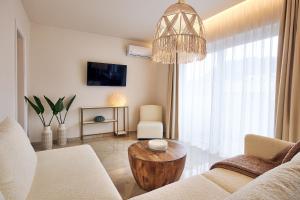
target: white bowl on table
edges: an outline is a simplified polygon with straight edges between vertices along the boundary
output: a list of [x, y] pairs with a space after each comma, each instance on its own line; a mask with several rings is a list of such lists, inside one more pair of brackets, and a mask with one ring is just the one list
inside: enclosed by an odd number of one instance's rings
[[150, 149], [156, 151], [166, 151], [168, 147], [168, 142], [166, 140], [158, 139], [152, 139], [154, 140], [150, 140], [148, 143], [149, 150]]

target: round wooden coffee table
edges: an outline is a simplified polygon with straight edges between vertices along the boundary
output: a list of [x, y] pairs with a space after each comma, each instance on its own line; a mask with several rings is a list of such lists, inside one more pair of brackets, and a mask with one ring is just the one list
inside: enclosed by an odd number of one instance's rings
[[174, 142], [168, 141], [168, 148], [166, 152], [153, 151], [148, 148], [148, 141], [142, 141], [131, 145], [128, 149], [128, 155], [131, 169], [134, 177], [138, 185], [144, 190], [149, 191], [161, 187], [165, 185], [179, 180], [184, 168], [186, 157], [186, 151], [183, 145]]

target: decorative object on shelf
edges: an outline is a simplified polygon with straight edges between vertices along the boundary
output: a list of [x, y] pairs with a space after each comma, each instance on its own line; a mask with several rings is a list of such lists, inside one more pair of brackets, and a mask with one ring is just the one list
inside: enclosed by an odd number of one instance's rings
[[[65, 123], [68, 112], [73, 102], [76, 97], [76, 95], [74, 95], [64, 105], [64, 101], [65, 97], [59, 98], [55, 104], [47, 97], [45, 95], [44, 97], [51, 109], [52, 110], [53, 116], [55, 116], [59, 124], [57, 129], [58, 139], [58, 145], [63, 146], [67, 144], [67, 129]], [[62, 118], [62, 113], [65, 108], [64, 118], [63, 116]]]
[[152, 139], [154, 140], [150, 140], [149, 139], [148, 144], [149, 149], [156, 151], [166, 151], [168, 147], [168, 142], [166, 140], [158, 139]]
[[206, 45], [205, 32], [203, 24], [201, 19], [197, 13], [190, 5], [186, 4], [184, 0], [179, 0], [178, 3], [171, 5], [165, 12], [159, 21], [156, 28], [153, 44], [153, 61], [158, 62], [165, 64], [185, 64], [190, 62], [204, 59], [206, 56]]
[[101, 116], [96, 116], [94, 119], [95, 122], [101, 122], [105, 121], [105, 117]]
[[127, 103], [127, 99], [125, 95], [121, 93], [117, 92], [109, 96], [108, 101], [110, 106], [120, 107], [121, 106], [125, 106]]
[[51, 125], [54, 115], [53, 114], [50, 120], [49, 123], [46, 123], [46, 121], [44, 115], [45, 110], [43, 105], [41, 102], [40, 98], [36, 97], [38, 96], [33, 96], [34, 98], [34, 102], [32, 102], [29, 98], [25, 96], [25, 101], [29, 103], [34, 110], [35, 112], [38, 116], [43, 125], [44, 128], [42, 134], [42, 144], [44, 149], [52, 149], [52, 138], [53, 138], [52, 134]]

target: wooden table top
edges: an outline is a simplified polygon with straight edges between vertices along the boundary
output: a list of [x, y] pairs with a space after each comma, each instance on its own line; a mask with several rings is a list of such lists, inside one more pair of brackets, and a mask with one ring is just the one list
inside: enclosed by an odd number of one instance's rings
[[175, 142], [168, 141], [168, 149], [165, 151], [156, 151], [149, 149], [148, 144], [148, 140], [144, 141], [142, 141], [132, 144], [128, 149], [128, 153], [133, 157], [136, 159], [145, 160], [143, 161], [160, 162], [165, 162], [172, 161], [180, 159], [185, 156], [186, 156], [186, 151], [183, 145], [179, 144]]

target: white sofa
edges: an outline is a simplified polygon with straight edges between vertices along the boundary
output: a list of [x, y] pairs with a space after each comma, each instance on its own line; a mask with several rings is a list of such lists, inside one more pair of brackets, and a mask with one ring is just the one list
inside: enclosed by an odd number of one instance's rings
[[107, 173], [95, 153], [89, 145], [84, 145], [54, 150], [49, 150], [35, 153], [25, 133], [18, 123], [12, 120], [6, 118], [0, 125], [0, 191], [6, 200], [97, 200], [120, 200], [122, 199]]
[[137, 138], [140, 139], [147, 139], [162, 138], [163, 136], [163, 132], [162, 113], [162, 107], [157, 105], [145, 105], [140, 107], [140, 122], [138, 123], [137, 130]]

